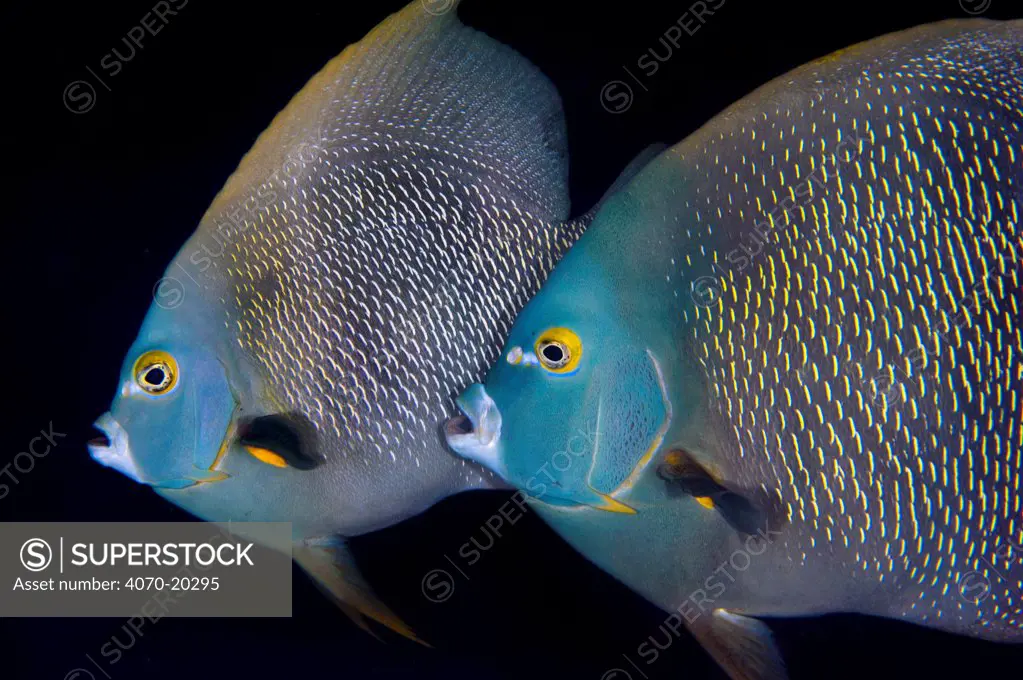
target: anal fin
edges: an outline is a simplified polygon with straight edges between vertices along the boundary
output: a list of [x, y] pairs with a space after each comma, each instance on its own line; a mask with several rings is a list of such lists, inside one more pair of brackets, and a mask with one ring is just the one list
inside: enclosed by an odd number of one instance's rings
[[295, 560], [335, 602], [338, 606], [359, 627], [375, 636], [365, 619], [370, 619], [407, 638], [428, 647], [392, 610], [377, 597], [370, 586], [365, 581], [344, 541], [340, 538], [311, 539], [295, 545], [293, 554]]
[[787, 680], [788, 676], [782, 659], [770, 630], [764, 623], [756, 619], [736, 614], [724, 609], [716, 609], [707, 617], [697, 618], [688, 628], [701, 644], [733, 680]]

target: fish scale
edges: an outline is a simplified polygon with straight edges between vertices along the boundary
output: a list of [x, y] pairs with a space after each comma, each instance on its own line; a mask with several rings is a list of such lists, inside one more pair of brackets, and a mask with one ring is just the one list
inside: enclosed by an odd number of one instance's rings
[[[1023, 83], [1017, 45], [994, 32], [950, 37], [920, 57], [891, 53], [855, 74], [841, 73], [841, 88], [822, 81], [810, 95], [775, 92], [777, 102], [722, 131], [712, 128], [679, 146], [678, 162], [707, 176], [691, 186], [686, 240], [700, 245], [675, 274], [678, 281], [710, 262], [720, 291], [713, 303], [683, 310], [688, 334], [713, 387], [713, 399], [731, 434], [729, 466], [739, 482], [778, 495], [794, 534], [785, 543], [789, 558], [799, 564], [841, 561], [853, 579], [877, 580], [898, 615], [966, 630], [977, 624], [998, 637], [1023, 628], [1023, 553], [1023, 506], [1018, 480], [1023, 444], [1021, 358], [1023, 354], [1023, 245], [1019, 223]], [[971, 573], [991, 585], [982, 602], [971, 602], [957, 591]], [[727, 207], [712, 218], [699, 207], [717, 205], [727, 191]], [[851, 141], [849, 158], [831, 159], [843, 139]], [[748, 236], [752, 223], [765, 222], [766, 240]], [[757, 139], [759, 169], [744, 145]]]
[[[226, 324], [238, 328], [237, 343], [264, 370], [271, 390], [280, 396], [285, 408], [309, 415], [328, 442], [324, 448], [341, 456], [364, 455], [364, 445], [391, 462], [399, 456], [415, 461], [420, 437], [433, 430], [450, 408], [452, 394], [474, 381], [496, 357], [511, 317], [507, 291], [517, 290], [520, 304], [540, 287], [542, 275], [582, 232], [583, 222], [552, 224], [523, 211], [517, 204], [473, 182], [464, 167], [446, 166], [437, 158], [336, 168], [332, 154], [322, 154], [306, 179], [304, 189], [314, 196], [287, 209], [262, 211], [240, 228], [247, 235], [229, 244], [228, 260], [243, 264], [224, 268], [232, 293]], [[496, 226], [517, 249], [513, 252], [485, 234]], [[450, 206], [444, 211], [416, 196], [446, 196]], [[360, 212], [350, 212], [348, 202], [331, 197], [340, 192], [357, 202]], [[461, 177], [466, 184], [452, 185], [450, 177]], [[363, 419], [372, 420], [378, 427], [365, 429]], [[358, 432], [365, 438], [355, 443], [349, 433]], [[352, 149], [341, 147], [336, 154], [345, 157]], [[483, 267], [495, 274], [482, 280]]]

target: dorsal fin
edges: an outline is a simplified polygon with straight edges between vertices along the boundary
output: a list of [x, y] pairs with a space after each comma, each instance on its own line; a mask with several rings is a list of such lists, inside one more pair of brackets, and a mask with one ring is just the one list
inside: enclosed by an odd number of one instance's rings
[[608, 189], [604, 193], [597, 203], [587, 212], [572, 220], [588, 226], [605, 202], [611, 198], [619, 191], [625, 188], [640, 171], [664, 152], [669, 147], [663, 143], [655, 143], [646, 147], [630, 161]]
[[461, 23], [456, 16], [456, 2], [428, 3], [416, 0], [381, 23], [361, 41], [348, 47], [311, 79], [265, 130], [212, 204], [207, 217], [219, 215], [269, 182], [276, 192], [304, 187], [309, 174], [323, 171], [325, 156], [332, 171], [355, 162], [370, 162], [378, 158], [403, 158], [412, 170], [429, 165], [443, 169], [453, 183], [471, 183], [485, 193], [500, 194], [534, 216], [555, 223], [568, 218], [567, 145], [560, 98], [549, 80], [514, 50]]

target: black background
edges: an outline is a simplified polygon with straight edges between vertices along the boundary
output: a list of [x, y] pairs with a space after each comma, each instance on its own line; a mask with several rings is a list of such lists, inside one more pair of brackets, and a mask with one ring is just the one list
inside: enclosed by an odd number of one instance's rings
[[[277, 112], [325, 62], [403, 3], [191, 1], [111, 79], [86, 114], [72, 114], [62, 100], [63, 89], [92, 70], [153, 5], [154, 0], [97, 3], [6, 2], [0, 14], [3, 65], [2, 185], [4, 334], [3, 383], [7, 416], [0, 468], [47, 424], [68, 436], [0, 499], [0, 519], [16, 520], [188, 520], [188, 516], [146, 489], [90, 461], [84, 448], [92, 420], [109, 406], [119, 365], [151, 300], [151, 289], [236, 164]], [[355, 629], [297, 569], [292, 620], [165, 619], [146, 627], [117, 664], [105, 667], [113, 678], [460, 678], [599, 678], [655, 632], [666, 616], [573, 553], [532, 515], [518, 522], [460, 579], [450, 600], [434, 605], [419, 592], [423, 576], [472, 537], [486, 541], [480, 527], [505, 498], [501, 493], [477, 493], [449, 499], [421, 517], [355, 541], [357, 557], [379, 592], [435, 649], [424, 649], [383, 632], [386, 645]], [[807, 61], [859, 41], [913, 25], [966, 14], [957, 0], [788, 2], [729, 0], [648, 79], [635, 63], [668, 30], [690, 2], [552, 2], [467, 0], [460, 13], [465, 21], [522, 52], [553, 80], [564, 100], [570, 141], [572, 198], [575, 213], [588, 209], [633, 155], [654, 141], [676, 142], [748, 91]], [[960, 638], [893, 621], [850, 616], [771, 621], [794, 678], [1019, 677], [1022, 649]], [[0, 678], [62, 679], [116, 635], [129, 642], [120, 619], [3, 619], [0, 623]], [[725, 678], [698, 645], [685, 635], [645, 670], [650, 679]], [[613, 116], [601, 105], [601, 89], [611, 80], [630, 81], [635, 97], [629, 110]], [[1022, 14], [1017, 0], [995, 0], [984, 16], [1007, 19]], [[643, 80], [646, 91], [628, 79], [623, 65]]]

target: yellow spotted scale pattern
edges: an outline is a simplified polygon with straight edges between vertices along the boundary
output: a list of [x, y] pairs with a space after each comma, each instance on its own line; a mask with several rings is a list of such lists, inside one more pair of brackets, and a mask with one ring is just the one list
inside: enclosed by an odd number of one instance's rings
[[[1021, 639], [1023, 625], [1023, 369], [1023, 23], [977, 23], [926, 28], [913, 40], [873, 43], [859, 54], [842, 54], [842, 68], [831, 68], [827, 59], [802, 68], [792, 80], [751, 98], [726, 115], [727, 124], [708, 126], [674, 149], [690, 180], [684, 214], [685, 254], [670, 275], [696, 303], [685, 310], [687, 345], [707, 374], [714, 413], [720, 417], [729, 476], [740, 486], [761, 489], [776, 498], [784, 516], [787, 559], [849, 581], [856, 596], [843, 606], [997, 639]], [[709, 271], [696, 285], [686, 271]]]

